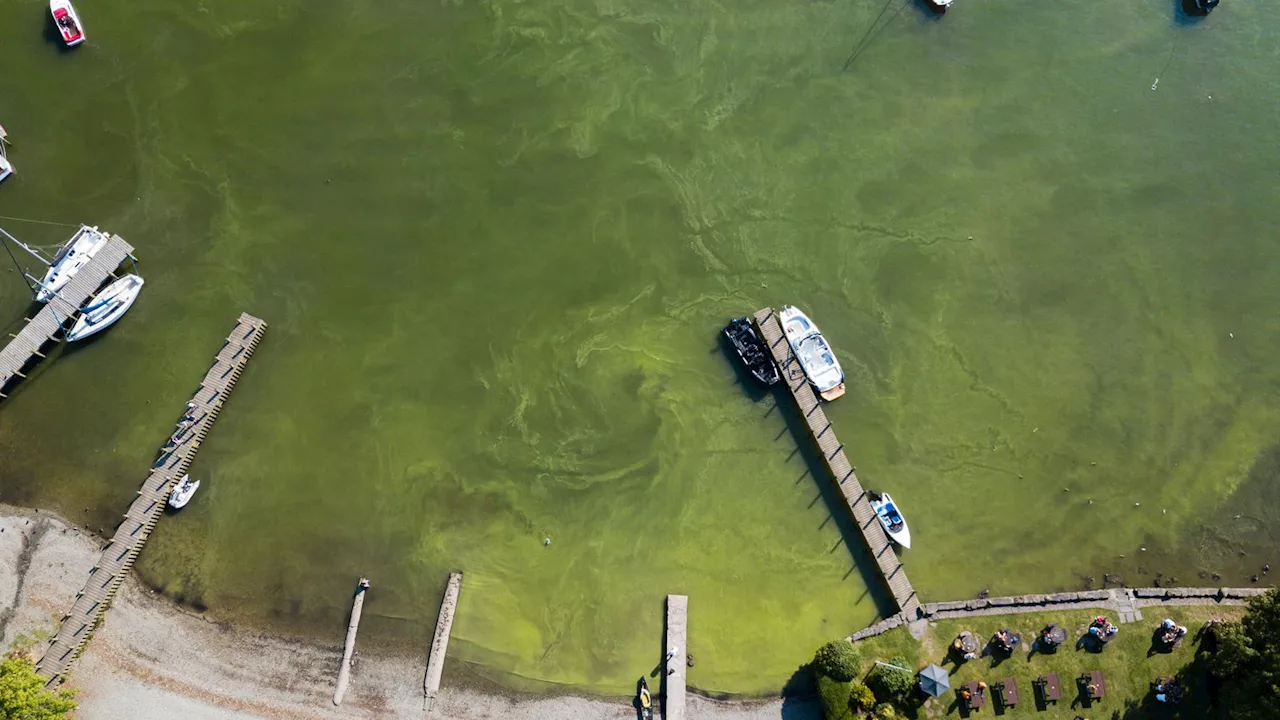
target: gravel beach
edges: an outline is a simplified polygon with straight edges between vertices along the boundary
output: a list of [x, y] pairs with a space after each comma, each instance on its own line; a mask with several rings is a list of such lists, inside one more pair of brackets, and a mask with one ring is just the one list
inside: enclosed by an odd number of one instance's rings
[[[340, 709], [331, 705], [340, 649], [286, 638], [244, 633], [195, 615], [154, 594], [131, 577], [119, 593], [104, 625], [98, 631], [68, 682], [79, 691], [81, 720], [154, 719], [225, 720], [255, 718], [355, 718], [424, 716], [422, 691], [423, 661], [379, 656], [372, 652], [359, 654], [350, 690]], [[0, 643], [6, 651], [20, 637], [51, 633], [85, 579], [102, 542], [47, 513], [0, 506]], [[537, 696], [449, 687], [447, 682], [429, 717], [463, 720], [503, 719], [575, 720], [636, 718], [629, 698], [597, 698], [567, 695]], [[814, 701], [781, 699], [746, 703], [723, 703], [692, 695], [689, 705], [689, 718], [713, 720], [783, 718], [787, 720], [817, 720], [821, 713]]]

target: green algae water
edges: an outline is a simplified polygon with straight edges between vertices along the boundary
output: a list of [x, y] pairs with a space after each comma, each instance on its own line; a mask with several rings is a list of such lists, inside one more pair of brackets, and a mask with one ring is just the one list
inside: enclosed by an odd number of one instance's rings
[[[1080, 588], [1114, 575], [1126, 582], [1244, 583], [1276, 550], [1280, 370], [1278, 150], [1280, 23], [1261, 3], [1227, 2], [1198, 22], [1169, 0], [1019, 4], [961, 1], [942, 19], [915, 2], [691, 3], [594, 0], [195, 3], [188, 0], [81, 6], [89, 44], [65, 53], [45, 39], [43, 4], [0, 3], [0, 115], [19, 174], [0, 187], [0, 216], [103, 226], [134, 243], [148, 286], [127, 318], [94, 342], [57, 352], [0, 410], [0, 501], [51, 508], [91, 528], [112, 531], [221, 340], [242, 310], [268, 320], [268, 335], [192, 469], [205, 483], [189, 508], [160, 522], [137, 567], [145, 581], [218, 620], [339, 643], [356, 578], [372, 578], [361, 645], [425, 655], [448, 571], [466, 571], [450, 656], [505, 685], [623, 693], [660, 661], [663, 595], [689, 594], [693, 686], [715, 693], [773, 694], [824, 640], [857, 630], [884, 611], [851, 527], [798, 450], [788, 400], [745, 385], [716, 339], [723, 322], [766, 305], [800, 304], [826, 332], [848, 373], [848, 395], [827, 409], [866, 486], [893, 491], [913, 527], [909, 575], [924, 600]], [[19, 276], [0, 271], [0, 322], [16, 328], [28, 306]], [[37, 246], [63, 241], [72, 228], [5, 219], [0, 224]]]

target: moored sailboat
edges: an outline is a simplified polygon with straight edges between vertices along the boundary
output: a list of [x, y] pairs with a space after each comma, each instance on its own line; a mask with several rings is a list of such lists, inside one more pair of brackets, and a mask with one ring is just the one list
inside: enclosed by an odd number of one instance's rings
[[137, 298], [145, 281], [137, 274], [130, 274], [113, 282], [96, 295], [81, 309], [79, 318], [67, 335], [67, 340], [74, 342], [88, 337], [109, 327], [127, 312]]
[[36, 301], [42, 303], [47, 302], [53, 298], [59, 290], [107, 244], [109, 237], [95, 226], [82, 226], [69, 241], [59, 250], [40, 284], [41, 286], [35, 297]]

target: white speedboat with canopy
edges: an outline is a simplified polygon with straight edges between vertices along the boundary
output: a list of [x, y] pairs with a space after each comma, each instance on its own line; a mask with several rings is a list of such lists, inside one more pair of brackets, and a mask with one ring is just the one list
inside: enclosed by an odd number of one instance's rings
[[95, 226], [82, 226], [56, 254], [47, 272], [35, 297], [36, 301], [42, 303], [47, 302], [53, 298], [59, 290], [107, 244], [109, 237]]
[[67, 334], [67, 340], [74, 342], [88, 337], [109, 327], [127, 312], [136, 299], [142, 288], [145, 281], [137, 274], [130, 274], [113, 282], [95, 296], [80, 310], [80, 314], [75, 324]]
[[843, 371], [821, 332], [804, 313], [792, 306], [784, 306], [780, 312], [779, 317], [787, 339], [796, 357], [810, 382], [824, 400], [830, 401], [841, 397], [845, 391]]

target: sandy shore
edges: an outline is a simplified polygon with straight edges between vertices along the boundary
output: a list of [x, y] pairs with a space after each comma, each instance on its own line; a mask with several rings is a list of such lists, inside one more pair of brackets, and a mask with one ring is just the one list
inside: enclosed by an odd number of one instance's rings
[[[423, 710], [422, 683], [426, 662], [376, 655], [368, 650], [360, 654], [349, 691], [340, 709], [331, 704], [341, 649], [276, 637], [245, 634], [190, 614], [130, 579], [123, 587], [107, 617], [73, 674], [69, 685], [78, 689], [83, 720], [149, 719], [236, 720], [252, 718], [358, 718], [415, 716], [454, 719], [581, 720], [637, 717], [628, 698], [493, 694], [449, 686], [448, 679], [429, 716]], [[19, 636], [51, 633], [86, 578], [102, 543], [47, 513], [0, 507], [0, 646], [7, 650]], [[721, 703], [694, 696], [688, 706], [690, 719], [755, 719], [817, 720], [821, 714], [814, 701], [795, 700], [748, 703]]]

